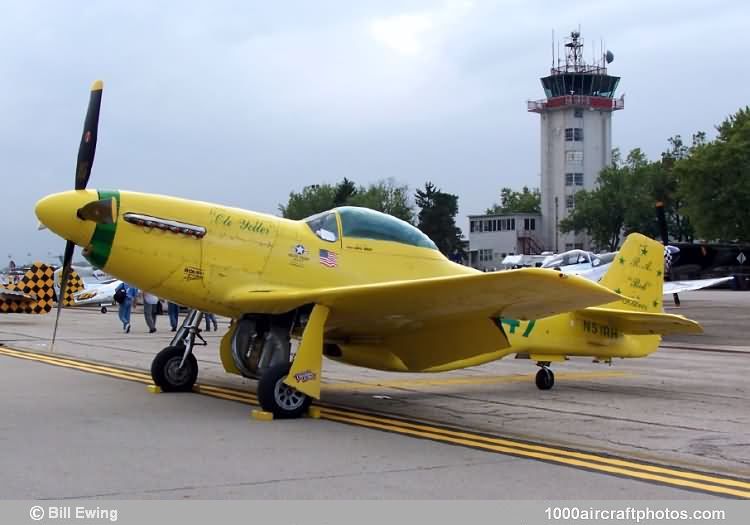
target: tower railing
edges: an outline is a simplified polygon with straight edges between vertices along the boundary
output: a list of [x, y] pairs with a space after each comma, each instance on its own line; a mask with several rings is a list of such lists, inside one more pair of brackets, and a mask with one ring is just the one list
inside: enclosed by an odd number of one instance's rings
[[577, 95], [567, 95], [532, 101], [532, 100], [527, 101], [527, 110], [530, 112], [535, 112], [539, 113], [546, 110], [568, 107], [580, 107], [606, 111], [612, 111], [624, 109], [624, 95], [618, 98], [613, 98], [601, 96]]

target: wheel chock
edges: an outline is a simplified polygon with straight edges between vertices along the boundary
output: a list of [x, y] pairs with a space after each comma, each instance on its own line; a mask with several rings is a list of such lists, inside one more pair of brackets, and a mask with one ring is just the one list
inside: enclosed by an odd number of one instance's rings
[[156, 385], [152, 384], [147, 386], [147, 391], [153, 394], [157, 394], [162, 393], [162, 388]]
[[308, 409], [307, 413], [308, 417], [315, 419], [320, 419], [321, 417], [321, 411], [320, 407], [316, 406], [310, 406]]
[[256, 420], [261, 421], [272, 421], [274, 418], [273, 413], [257, 409], [251, 410], [251, 417]]

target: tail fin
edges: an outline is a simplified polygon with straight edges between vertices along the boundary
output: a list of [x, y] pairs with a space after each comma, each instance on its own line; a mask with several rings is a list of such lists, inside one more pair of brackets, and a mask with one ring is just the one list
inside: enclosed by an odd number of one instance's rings
[[[63, 300], [63, 306], [69, 307], [75, 304], [73, 298], [75, 294], [85, 289], [85, 284], [77, 272], [71, 268], [70, 270]], [[55, 271], [54, 279], [55, 285], [55, 292], [59, 295], [61, 275], [62, 275], [62, 270], [61, 268]]]
[[641, 234], [634, 233], [629, 235], [616, 255], [609, 269], [599, 283], [629, 298], [610, 303], [606, 307], [624, 310], [631, 310], [645, 312], [662, 312], [664, 273], [664, 246], [660, 243]]
[[41, 262], [34, 262], [20, 281], [14, 285], [5, 287], [10, 291], [24, 294], [18, 298], [6, 298], [0, 301], [0, 312], [5, 313], [43, 314], [50, 312], [55, 302], [54, 279], [54, 273], [52, 268]]

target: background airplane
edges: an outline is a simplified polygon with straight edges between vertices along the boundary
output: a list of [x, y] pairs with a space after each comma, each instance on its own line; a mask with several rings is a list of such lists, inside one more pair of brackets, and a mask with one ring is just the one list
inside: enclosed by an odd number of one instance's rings
[[[550, 389], [555, 381], [549, 364], [575, 356], [589, 356], [599, 360], [645, 356], [657, 349], [661, 333], [700, 333], [700, 325], [681, 316], [661, 313], [664, 255], [661, 244], [636, 233], [627, 238], [620, 252], [623, 263], [611, 266], [601, 285], [579, 277], [539, 268], [483, 273], [447, 260], [426, 235], [412, 225], [388, 215], [362, 208], [342, 207], [298, 221], [215, 204], [165, 196], [115, 190], [86, 190], [95, 151], [102, 86], [98, 80], [93, 86], [80, 146], [74, 190], [47, 196], [36, 203], [36, 216], [66, 242], [62, 282], [66, 284], [75, 245], [84, 247], [83, 254], [92, 264], [133, 285], [190, 308], [217, 313], [234, 319], [220, 346], [220, 359], [227, 372], [259, 379], [257, 392], [261, 407], [279, 417], [299, 417], [320, 393], [323, 356], [358, 366], [401, 372], [438, 372], [478, 365], [513, 354], [533, 360], [540, 368], [535, 382], [540, 389]], [[198, 375], [198, 365], [192, 350], [198, 329], [194, 314], [169, 345], [155, 356], [151, 370], [154, 382], [166, 391], [191, 391]], [[296, 353], [292, 353], [291, 337], [301, 338]]]
[[[72, 267], [68, 277], [68, 283], [65, 290], [65, 297], [64, 306], [88, 306], [95, 305], [100, 307], [101, 313], [107, 313], [107, 307], [111, 305], [115, 304], [114, 297], [115, 290], [123, 281], [111, 278], [105, 281], [85, 281], [79, 274], [76, 267]], [[56, 293], [60, 294], [60, 280], [64, 268], [60, 268], [55, 271], [55, 289]], [[103, 275], [107, 274], [98, 270]]]
[[[572, 250], [551, 256], [542, 264], [542, 268], [558, 269], [566, 274], [578, 275], [599, 283], [613, 263], [617, 261], [618, 252], [599, 254], [582, 250]], [[663, 286], [663, 294], [674, 294], [711, 287], [734, 279], [731, 277], [720, 277], [721, 278], [672, 281], [666, 281]], [[669, 276], [671, 268], [671, 260], [679, 253], [679, 249], [673, 246], [666, 246], [664, 249], [665, 257], [664, 273]]]

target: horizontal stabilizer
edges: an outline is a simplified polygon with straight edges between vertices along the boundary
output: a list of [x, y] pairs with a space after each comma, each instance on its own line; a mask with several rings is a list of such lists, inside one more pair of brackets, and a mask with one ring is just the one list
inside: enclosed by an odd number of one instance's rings
[[639, 335], [702, 334], [703, 328], [696, 322], [680, 315], [650, 312], [629, 311], [606, 308], [591, 307], [584, 310], [576, 311], [576, 317], [584, 320], [588, 320], [617, 329], [621, 333]]
[[670, 281], [664, 283], [664, 293], [666, 294], [681, 293], [689, 291], [693, 291], [717, 285], [734, 279], [734, 277], [726, 277], [706, 279], [679, 281]]

